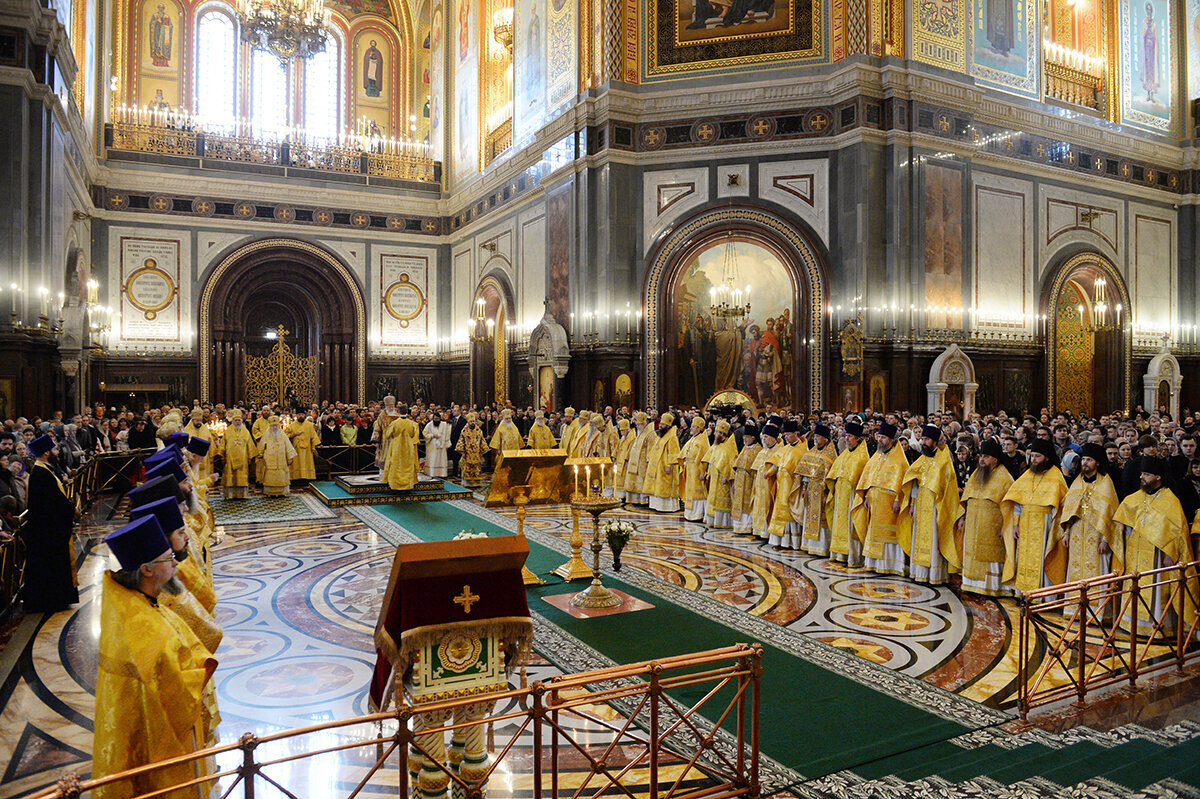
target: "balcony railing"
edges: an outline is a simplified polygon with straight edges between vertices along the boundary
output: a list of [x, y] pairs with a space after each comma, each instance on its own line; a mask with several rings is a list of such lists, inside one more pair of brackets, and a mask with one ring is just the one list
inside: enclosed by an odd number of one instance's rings
[[436, 183], [439, 178], [438, 164], [414, 146], [392, 148], [384, 145], [360, 147], [331, 143], [293, 142], [249, 135], [230, 135], [138, 122], [115, 122], [107, 125], [107, 149], [111, 150], [197, 158], [234, 163], [274, 166], [411, 181]]

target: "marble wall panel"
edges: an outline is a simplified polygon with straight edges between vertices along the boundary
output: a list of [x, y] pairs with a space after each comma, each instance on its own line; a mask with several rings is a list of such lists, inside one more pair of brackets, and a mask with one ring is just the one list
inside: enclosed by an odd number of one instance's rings
[[824, 159], [807, 159], [759, 163], [758, 168], [758, 195], [763, 199], [780, 204], [807, 222], [826, 246], [830, 247], [829, 232], [829, 162]]
[[1033, 187], [1031, 183], [976, 172], [973, 181], [973, 281], [972, 304], [977, 310], [977, 321], [981, 327], [1009, 327], [1028, 326], [1021, 315], [1035, 312], [1036, 302], [1033, 284], [1034, 214]]
[[643, 251], [648, 252], [652, 245], [671, 224], [689, 211], [706, 203], [709, 198], [709, 172], [706, 167], [647, 172], [643, 176]]
[[1131, 203], [1129, 210], [1129, 228], [1131, 232], [1131, 247], [1130, 294], [1134, 301], [1134, 329], [1170, 330], [1178, 322], [1175, 306], [1176, 261], [1175, 256], [1175, 214], [1160, 208]]

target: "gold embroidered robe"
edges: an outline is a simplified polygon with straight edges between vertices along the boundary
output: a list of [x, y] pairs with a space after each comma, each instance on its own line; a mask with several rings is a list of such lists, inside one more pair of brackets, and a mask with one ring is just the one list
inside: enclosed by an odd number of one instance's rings
[[1062, 544], [1058, 516], [1068, 489], [1061, 470], [1052, 466], [1045, 473], [1038, 475], [1031, 469], [1022, 474], [1009, 489], [1004, 498], [1009, 514], [1016, 516], [1016, 505], [1021, 506], [1018, 520], [1008, 528], [1018, 528], [1015, 563], [1010, 562], [1006, 567], [1004, 583], [1015, 581], [1017, 591], [1029, 591], [1041, 587], [1044, 575], [1048, 584], [1060, 584], [1065, 581], [1067, 554]]
[[849, 557], [851, 535], [861, 544], [866, 532], [854, 526], [851, 516], [855, 495], [855, 489], [870, 458], [870, 454], [865, 442], [861, 441], [855, 448], [843, 451], [834, 461], [825, 477], [826, 489], [830, 499], [827, 524], [831, 534], [830, 553]]
[[878, 560], [884, 557], [883, 545], [888, 544], [898, 544], [897, 531], [897, 512], [894, 508], [894, 502], [898, 499], [908, 463], [899, 444], [894, 444], [888, 452], [878, 451], [870, 459], [865, 467], [855, 490], [855, 500], [851, 511], [855, 530], [862, 530], [864, 557]]
[[962, 572], [964, 579], [982, 583], [988, 577], [988, 563], [1005, 563], [1002, 574], [1008, 570], [1007, 562], [1014, 556], [1010, 537], [1005, 534], [1011, 527], [1010, 507], [1004, 504], [1005, 495], [1014, 482], [1007, 469], [1002, 464], [995, 467], [985, 483], [978, 469], [973, 473], [964, 488], [959, 507], [957, 518], [963, 519], [962, 552]]
[[731, 435], [724, 441], [709, 447], [702, 458], [708, 478], [706, 514], [712, 516], [716, 513], [730, 513], [732, 508], [731, 495], [734, 465], [738, 457], [736, 442]]
[[[1069, 582], [1096, 577], [1109, 573], [1121, 573], [1123, 566], [1123, 537], [1121, 526], [1112, 519], [1120, 503], [1112, 478], [1106, 474], [1098, 474], [1090, 484], [1081, 473], [1072, 484], [1063, 501], [1059, 520], [1061, 535], [1067, 546], [1068, 558], [1065, 581]], [[1107, 543], [1111, 556], [1111, 566], [1104, 568], [1099, 548], [1101, 540]]]

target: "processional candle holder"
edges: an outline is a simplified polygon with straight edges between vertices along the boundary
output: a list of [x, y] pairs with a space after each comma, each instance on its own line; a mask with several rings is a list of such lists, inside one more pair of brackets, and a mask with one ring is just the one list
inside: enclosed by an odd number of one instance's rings
[[[603, 546], [600, 533], [600, 516], [605, 512], [619, 506], [622, 502], [614, 497], [602, 496], [603, 491], [593, 492], [590, 485], [587, 494], [575, 493], [570, 500], [571, 507], [577, 512], [586, 512], [593, 517], [593, 537], [591, 548], [593, 555], [592, 580], [589, 587], [572, 597], [571, 604], [577, 607], [592, 608], [610, 608], [619, 606], [623, 600], [602, 584], [600, 568], [600, 556]], [[573, 534], [573, 556], [577, 552]]]
[[[524, 523], [526, 512], [526, 506], [529, 502], [528, 485], [510, 486], [509, 492], [511, 501], [517, 508], [518, 536], [524, 538]], [[524, 585], [544, 585], [545, 581], [540, 578], [526, 564], [522, 565], [522, 577]]]

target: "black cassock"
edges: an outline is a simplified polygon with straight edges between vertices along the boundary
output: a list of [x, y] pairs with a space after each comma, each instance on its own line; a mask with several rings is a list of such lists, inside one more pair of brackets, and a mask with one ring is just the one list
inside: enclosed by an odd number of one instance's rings
[[23, 598], [25, 612], [58, 612], [79, 601], [75, 579], [72, 534], [75, 511], [74, 503], [67, 497], [59, 480], [48, 467], [38, 462], [31, 471], [28, 490], [28, 514], [21, 533], [26, 549]]

